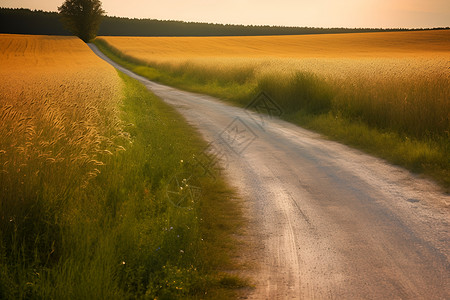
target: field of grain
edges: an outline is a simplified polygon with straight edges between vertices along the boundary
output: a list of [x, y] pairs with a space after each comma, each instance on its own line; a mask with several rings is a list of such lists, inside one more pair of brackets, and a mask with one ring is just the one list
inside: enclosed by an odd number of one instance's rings
[[114, 150], [114, 139], [121, 134], [120, 121], [118, 117], [117, 104], [121, 96], [121, 81], [115, 70], [93, 55], [88, 47], [77, 38], [16, 35], [0, 35], [0, 118], [2, 122], [0, 129], [0, 176], [3, 209], [2, 224], [6, 226], [5, 220], [16, 219], [15, 223], [26, 221], [16, 217], [25, 206], [21, 201], [33, 203], [37, 197], [59, 201], [65, 201], [69, 195], [79, 188], [84, 186], [99, 173], [105, 156]]
[[[20, 270], [32, 264], [37, 269], [41, 263], [56, 262], [61, 256], [61, 228], [73, 222], [71, 209], [90, 198], [92, 190], [88, 188], [90, 183], [103, 169], [106, 159], [122, 148], [116, 142], [123, 139], [117, 103], [122, 99], [122, 82], [113, 68], [95, 56], [85, 44], [77, 38], [16, 35], [0, 35], [0, 195], [0, 267], [2, 271], [0, 278], [0, 297], [9, 297], [4, 292], [14, 288], [13, 281], [1, 288], [7, 278], [14, 278], [20, 283]], [[16, 289], [17, 295], [23, 295], [25, 289]]]
[[321, 90], [329, 90], [329, 99], [316, 99], [323, 107], [322, 111], [332, 110], [336, 113], [364, 120], [370, 125], [383, 129], [389, 129], [419, 137], [448, 134], [450, 127], [449, 110], [450, 86], [450, 30], [430, 31], [291, 36], [235, 37], [181, 37], [177, 38], [155, 37], [104, 37], [100, 39], [117, 50], [126, 57], [130, 57], [175, 76], [194, 79], [199, 82], [215, 82], [219, 85], [235, 84], [245, 85], [250, 89], [264, 90], [275, 98], [290, 113], [302, 108], [305, 99], [295, 86], [303, 85], [300, 78], [313, 77], [315, 82], [320, 82]]
[[218, 37], [104, 37], [110, 44], [119, 49], [125, 54], [150, 61], [171, 60], [175, 58], [185, 58], [226, 57], [281, 58], [334, 58], [395, 57], [412, 57], [423, 56], [434, 57], [438, 52], [442, 55], [448, 55], [448, 45], [450, 41], [450, 32], [442, 31], [397, 32], [340, 34], [333, 34], [286, 36]]
[[427, 31], [291, 36], [228, 37], [101, 37], [94, 42], [112, 58], [141, 75], [156, 81], [188, 90], [208, 94], [245, 106], [261, 91], [265, 92], [283, 109], [283, 118], [379, 156], [416, 172], [425, 172], [446, 186], [450, 186], [450, 71], [450, 29]]
[[[167, 190], [171, 180], [182, 170], [200, 177], [204, 170], [195, 170], [182, 163], [207, 147], [198, 134], [176, 113], [138, 82], [120, 73], [93, 53], [85, 43], [75, 37], [0, 35], [0, 299], [136, 299], [145, 298], [182, 299], [207, 294], [233, 294], [232, 289], [215, 284], [228, 274], [219, 274], [217, 268], [232, 269], [225, 248], [231, 248], [233, 229], [222, 224], [238, 222], [239, 210], [231, 201], [224, 183], [206, 178], [199, 179], [199, 185], [206, 185], [207, 195], [194, 199], [202, 204], [201, 208], [192, 199], [192, 207], [181, 209], [167, 199]], [[231, 216], [222, 213], [224, 206]]]
[[[0, 114], [2, 120], [0, 148], [1, 153], [0, 160], [2, 176], [21, 178], [25, 177], [48, 181], [45, 185], [49, 188], [55, 187], [53, 183], [63, 180], [69, 180], [71, 185], [84, 184], [98, 172], [98, 166], [102, 164], [102, 156], [113, 148], [113, 138], [120, 133], [117, 105], [121, 95], [121, 81], [115, 70], [97, 58], [84, 43], [75, 38], [63, 37], [23, 36], [0, 35]], [[7, 189], [11, 189], [6, 195], [18, 190], [17, 186], [3, 186], [3, 195]], [[72, 176], [64, 176], [60, 173], [63, 169]], [[20, 179], [10, 181], [11, 184], [20, 184]], [[39, 177], [32, 173], [39, 171]], [[29, 185], [30, 191], [35, 189]], [[54, 190], [58, 193], [65, 192]]]

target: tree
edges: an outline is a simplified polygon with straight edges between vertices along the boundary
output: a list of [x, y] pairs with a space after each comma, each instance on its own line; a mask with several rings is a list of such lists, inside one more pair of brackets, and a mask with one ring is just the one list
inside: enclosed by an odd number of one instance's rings
[[62, 17], [63, 22], [68, 29], [75, 35], [82, 39], [86, 43], [96, 37], [101, 20], [105, 13], [105, 12], [102, 8], [102, 4], [100, 0], [66, 0], [58, 9]]

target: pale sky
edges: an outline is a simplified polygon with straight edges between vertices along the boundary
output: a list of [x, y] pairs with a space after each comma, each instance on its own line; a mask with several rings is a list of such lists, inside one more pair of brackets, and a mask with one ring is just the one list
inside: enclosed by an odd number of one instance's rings
[[[103, 6], [109, 16], [114, 16], [171, 20], [193, 21], [228, 24], [304, 26], [313, 27], [394, 27], [418, 28], [423, 27], [450, 27], [450, 0], [275, 0], [158, 0], [102, 0]], [[56, 11], [58, 6], [62, 4], [64, 0], [0, 0], [0, 7], [20, 7], [50, 11]]]

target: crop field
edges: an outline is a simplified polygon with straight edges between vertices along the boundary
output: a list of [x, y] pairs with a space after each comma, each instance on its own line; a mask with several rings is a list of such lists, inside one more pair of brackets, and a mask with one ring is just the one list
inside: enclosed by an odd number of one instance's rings
[[118, 104], [122, 97], [123, 85], [115, 70], [95, 57], [87, 46], [77, 38], [16, 35], [0, 35], [0, 136], [0, 189], [1, 195], [0, 226], [1, 230], [0, 249], [1, 256], [0, 297], [8, 298], [32, 296], [39, 286], [38, 282], [45, 278], [29, 275], [29, 268], [35, 269], [38, 274], [42, 263], [47, 267], [57, 262], [63, 255], [62, 228], [72, 228], [76, 222], [71, 218], [80, 217], [73, 212], [83, 206], [88, 212], [98, 205], [97, 194], [89, 186], [101, 171], [108, 157], [123, 147], [116, 143], [122, 134], [118, 110]]
[[362, 33], [348, 34], [332, 34], [288, 36], [212, 37], [102, 37], [125, 54], [150, 61], [170, 61], [176, 58], [183, 59], [217, 57], [294, 58], [330, 58], [399, 57], [411, 57], [424, 56], [433, 57], [438, 53], [444, 56], [448, 54], [448, 45], [450, 38], [448, 31], [421, 31], [415, 32]]
[[[304, 36], [172, 38], [160, 38], [106, 37], [102, 39], [125, 55], [129, 56], [174, 73], [183, 73], [200, 81], [212, 81], [242, 84], [247, 83], [270, 92], [274, 98], [283, 85], [294, 86], [295, 77], [298, 73], [314, 75], [332, 90], [333, 98], [329, 104], [338, 112], [360, 116], [372, 124], [382, 127], [393, 127], [413, 135], [441, 134], [449, 129], [450, 121], [448, 117], [450, 92], [448, 88], [450, 81], [450, 56], [448, 51], [450, 44], [450, 30], [444, 31], [378, 33]], [[295, 99], [279, 98], [280, 104], [284, 104], [288, 112], [301, 105], [301, 96]]]
[[[207, 292], [213, 297], [218, 291], [225, 295], [234, 293], [219, 283], [222, 278], [237, 284], [240, 279], [215, 271], [227, 261], [224, 250], [231, 246], [228, 230], [221, 224], [227, 216], [217, 217], [215, 210], [226, 206], [237, 227], [238, 208], [227, 200], [232, 195], [220, 179], [207, 189], [204, 198], [222, 203], [213, 205], [203, 200], [201, 211], [198, 205], [183, 210], [171, 204], [165, 197], [168, 183], [175, 173], [183, 169], [183, 162], [206, 146], [194, 130], [169, 108], [137, 82], [117, 73], [115, 69], [96, 56], [87, 45], [77, 38], [17, 35], [0, 35], [0, 299], [123, 299], [144, 297], [183, 298]], [[212, 249], [220, 249], [220, 259], [215, 253]], [[208, 186], [207, 178], [200, 183]], [[218, 235], [224, 238], [212, 239]]]
[[[122, 83], [115, 70], [96, 58], [85, 45], [75, 38], [56, 38], [33, 36], [18, 36], [0, 35], [0, 60], [2, 68], [0, 70], [0, 118], [2, 119], [0, 149], [2, 153], [0, 157], [2, 176], [18, 178], [8, 181], [10, 185], [2, 187], [2, 195], [15, 198], [21, 178], [42, 177], [46, 182], [27, 182], [29, 192], [35, 191], [33, 184], [43, 184], [50, 189], [44, 193], [64, 193], [56, 183], [62, 180], [68, 180], [73, 184], [84, 184], [95, 175], [104, 155], [114, 149], [114, 136], [120, 134], [117, 102], [121, 96]], [[62, 171], [61, 166], [66, 165], [69, 160], [73, 169], [65, 167], [64, 176], [54, 170]], [[39, 177], [32, 173], [36, 170], [40, 172]], [[62, 187], [67, 183], [60, 182]]]
[[133, 66], [135, 71], [151, 79], [190, 90], [210, 94], [245, 106], [259, 91], [266, 91], [283, 109], [285, 118], [371, 152], [417, 171], [431, 173], [439, 169], [438, 175], [432, 175], [440, 181], [450, 182], [449, 172], [450, 92], [450, 30], [434, 30], [430, 31], [292, 36], [236, 37], [102, 37], [97, 39], [97, 44], [107, 49], [119, 59]]

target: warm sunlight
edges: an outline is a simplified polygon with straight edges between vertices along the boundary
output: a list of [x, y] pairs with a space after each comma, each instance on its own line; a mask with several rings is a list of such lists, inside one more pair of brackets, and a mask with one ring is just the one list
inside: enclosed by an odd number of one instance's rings
[[[322, 27], [377, 27], [390, 28], [399, 27], [403, 28], [444, 27], [450, 26], [450, 6], [447, 0], [432, 0], [428, 1], [412, 0], [344, 0], [340, 1], [328, 0], [311, 1], [307, 0], [251, 0], [243, 1], [239, 0], [219, 1], [194, 0], [190, 1], [174, 0], [159, 1], [155, 0], [129, 0], [125, 3], [121, 0], [102, 0], [103, 6], [109, 15], [115, 16], [159, 19], [168, 20], [199, 21], [204, 22], [234, 24], [275, 25]], [[0, 0], [0, 7], [20, 7], [50, 11], [54, 11], [63, 2], [60, 0], [45, 0], [41, 1], [29, 0]]]
[[447, 0], [125, 0], [0, 0], [0, 300], [26, 299], [224, 299], [450, 299], [450, 44], [450, 6]]

